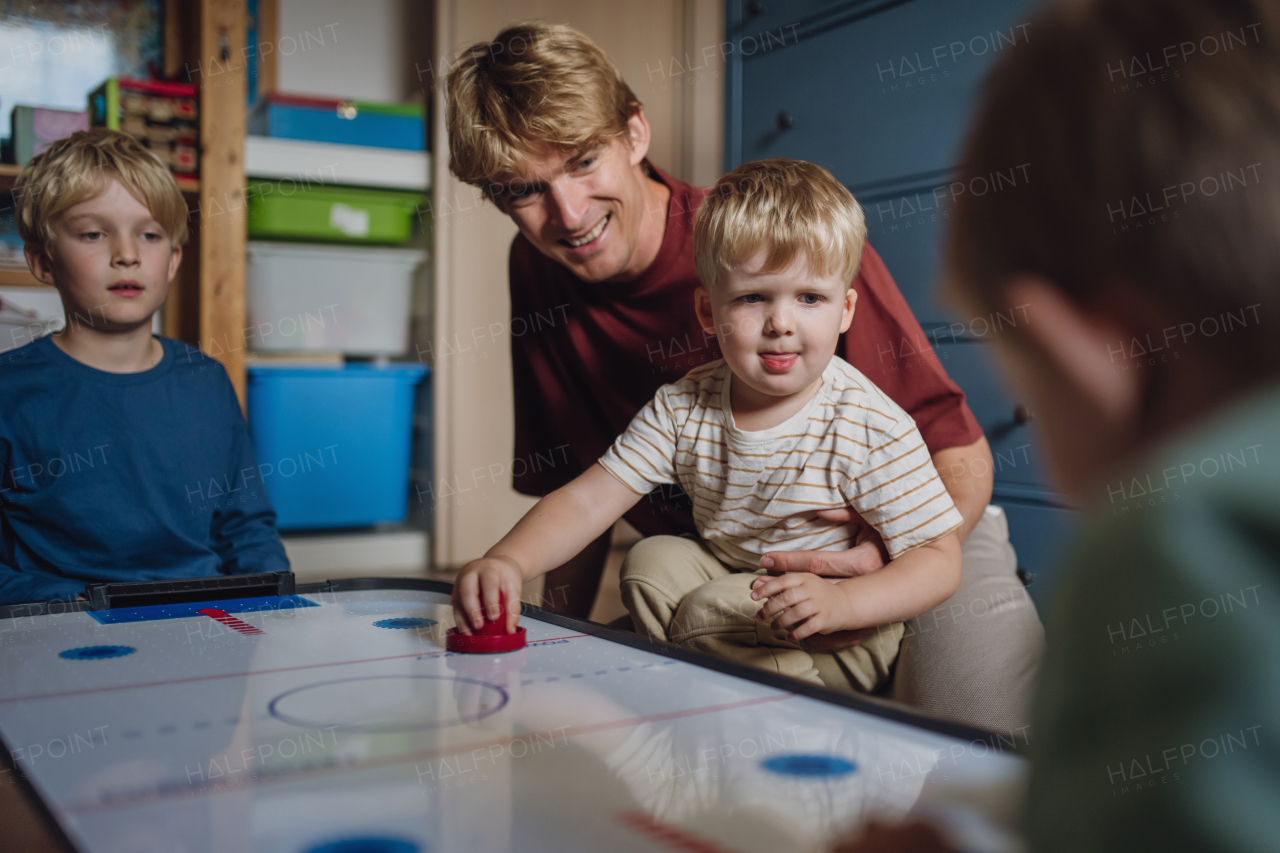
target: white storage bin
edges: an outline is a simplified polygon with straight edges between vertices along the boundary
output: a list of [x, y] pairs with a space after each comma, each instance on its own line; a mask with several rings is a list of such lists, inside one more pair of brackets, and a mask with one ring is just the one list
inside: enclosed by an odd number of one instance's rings
[[354, 355], [401, 355], [407, 350], [414, 273], [425, 260], [425, 252], [417, 249], [351, 247], [331, 245], [250, 241], [247, 246], [246, 293], [246, 342], [249, 349], [270, 351], [335, 350]]
[[51, 287], [14, 287], [0, 289], [0, 352], [5, 352], [25, 345], [40, 337], [62, 329], [65, 325], [65, 316], [58, 291]]

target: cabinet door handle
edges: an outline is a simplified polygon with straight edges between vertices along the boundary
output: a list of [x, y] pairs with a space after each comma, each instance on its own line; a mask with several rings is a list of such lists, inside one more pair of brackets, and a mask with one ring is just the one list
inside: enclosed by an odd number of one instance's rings
[[796, 119], [790, 114], [785, 111], [781, 111], [777, 117], [777, 125], [780, 130], [785, 130], [789, 129], [795, 125]]
[[1004, 440], [1015, 430], [1027, 424], [1033, 419], [1034, 415], [1030, 408], [1023, 404], [1015, 404], [1011, 420], [997, 425], [988, 431], [988, 437], [990, 441], [997, 442]]

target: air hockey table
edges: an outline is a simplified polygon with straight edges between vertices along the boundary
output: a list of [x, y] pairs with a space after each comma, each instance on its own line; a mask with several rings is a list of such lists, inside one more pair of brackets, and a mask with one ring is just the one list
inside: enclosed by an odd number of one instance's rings
[[[524, 605], [527, 648], [501, 656], [447, 653], [450, 584], [406, 579], [355, 579], [291, 587], [237, 598], [221, 588], [190, 590], [167, 597], [0, 607], [0, 734], [9, 770], [66, 849], [96, 853], [367, 853], [677, 851], [739, 853], [824, 850], [871, 818], [894, 820], [926, 808], [953, 809], [963, 792], [1016, 784], [1026, 770], [1011, 738], [928, 719], [887, 703], [832, 692]], [[975, 824], [968, 850], [1016, 849], [989, 821]]]

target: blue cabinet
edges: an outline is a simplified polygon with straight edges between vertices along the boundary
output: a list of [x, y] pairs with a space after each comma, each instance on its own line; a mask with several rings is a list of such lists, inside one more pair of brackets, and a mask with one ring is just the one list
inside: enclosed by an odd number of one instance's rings
[[[912, 0], [908, 2], [849, 2], [834, 5], [828, 14], [773, 29], [773, 40], [767, 27], [756, 51], [748, 40], [738, 52], [742, 62], [741, 120], [738, 141], [742, 161], [782, 155], [821, 163], [857, 192], [881, 180], [928, 173], [944, 177], [954, 158], [977, 87], [993, 56], [1027, 39], [1026, 0], [1009, 0], [959, 3], [954, 0]], [[741, 35], [750, 38], [751, 19], [742, 24]]]
[[1002, 494], [1002, 489], [997, 487], [991, 503], [1001, 506], [1005, 511], [1010, 530], [1010, 539], [1017, 553], [1018, 565], [1027, 571], [1029, 583], [1027, 589], [1042, 619], [1046, 619], [1055, 589], [1060, 580], [1058, 570], [1079, 523], [1080, 516], [1078, 512], [1033, 500], [1026, 500]]
[[1053, 562], [1070, 533], [1075, 516], [1052, 491], [1028, 421], [1033, 414], [1012, 397], [997, 370], [989, 343], [995, 326], [1026, 320], [1018, 317], [960, 317], [938, 297], [942, 243], [955, 200], [961, 193], [1000, 191], [1029, 181], [1029, 164], [1008, 164], [1008, 169], [961, 186], [954, 179], [960, 146], [983, 79], [995, 57], [1034, 37], [1029, 21], [1037, 0], [801, 0], [727, 0], [727, 13], [726, 168], [767, 157], [791, 157], [821, 163], [852, 190], [866, 212], [869, 242], [877, 249], [931, 340], [944, 367], [963, 390], [993, 449], [995, 486], [993, 502], [1004, 506], [1020, 565], [1036, 577], [1029, 590], [1042, 610], [1053, 585]]
[[[997, 484], [1021, 486], [1044, 490], [1049, 481], [1033, 437], [1031, 420], [1035, 414], [1010, 394], [1003, 382], [993, 358], [994, 354], [990, 346], [978, 343], [938, 343], [934, 348], [946, 371], [966, 393], [967, 402], [990, 443], [993, 457], [993, 475]], [[1051, 493], [1046, 492], [1046, 499], [1052, 499]]]
[[[761, 44], [766, 43], [767, 34], [777, 38], [778, 33], [793, 34], [793, 27], [810, 26], [815, 22], [829, 19], [847, 12], [849, 7], [863, 4], [851, 3], [846, 0], [760, 0], [760, 2], [748, 2], [739, 4], [742, 24], [740, 35], [745, 38], [755, 37]], [[752, 52], [752, 44], [747, 40], [745, 51]], [[730, 9], [731, 19], [734, 12]]]
[[938, 193], [939, 183], [935, 180], [916, 179], [855, 194], [864, 210], [869, 241], [881, 256], [917, 318], [926, 329], [934, 325], [947, 326], [957, 321], [954, 310], [939, 298], [937, 284], [942, 262], [942, 244], [952, 204], [948, 189]]
[[[1029, 0], [847, 0], [843, 2], [768, 3], [733, 0], [728, 3], [729, 63], [726, 115], [726, 166], [781, 155], [822, 164], [853, 191], [866, 210], [870, 240], [883, 257], [921, 323], [952, 321], [951, 311], [935, 299], [941, 231], [956, 196], [970, 190], [951, 181], [966, 124], [983, 77], [995, 57], [1030, 38]], [[1030, 178], [1026, 164], [1011, 164], [1000, 175], [985, 176], [1004, 187]]]

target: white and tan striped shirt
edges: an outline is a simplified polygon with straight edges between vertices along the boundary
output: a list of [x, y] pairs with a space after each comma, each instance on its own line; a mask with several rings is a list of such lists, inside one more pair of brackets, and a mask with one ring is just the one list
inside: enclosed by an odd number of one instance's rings
[[822, 375], [822, 385], [805, 407], [782, 424], [766, 430], [746, 431], [736, 428], [729, 403], [732, 374], [723, 359], [697, 368], [676, 383], [663, 386], [598, 462], [635, 493], [644, 495], [661, 485], [677, 483], [691, 496], [697, 531], [720, 560], [734, 569], [758, 569], [760, 556], [769, 551], [843, 550], [851, 546], [848, 526], [818, 518], [815, 511], [851, 505], [882, 536], [891, 558], [943, 536], [960, 526], [962, 519], [936, 472], [928, 450], [911, 417], [843, 359], [834, 356]]

